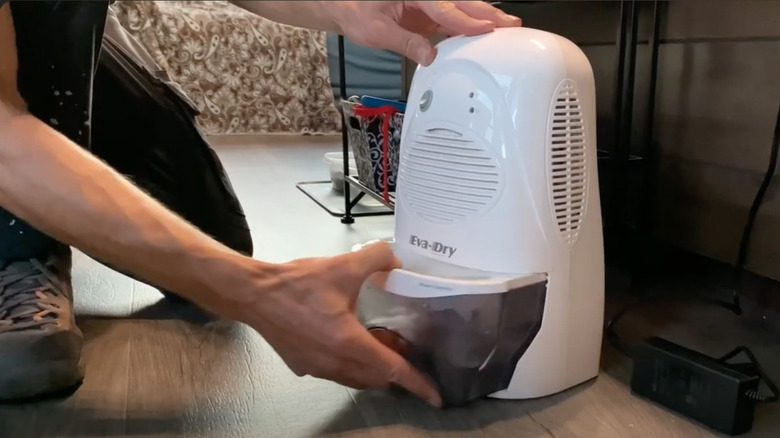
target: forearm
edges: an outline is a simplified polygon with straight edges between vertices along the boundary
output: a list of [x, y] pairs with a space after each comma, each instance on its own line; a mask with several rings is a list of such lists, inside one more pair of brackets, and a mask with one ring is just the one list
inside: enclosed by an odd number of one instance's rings
[[266, 266], [237, 254], [197, 230], [153, 200], [105, 164], [32, 116], [18, 111], [12, 113], [5, 107], [0, 107], [0, 205], [43, 232], [155, 285], [175, 292], [215, 312], [221, 312], [239, 297], [225, 295], [235, 290], [229, 285], [259, 273], [251, 272]]
[[331, 32], [342, 32], [335, 18], [348, 12], [352, 2], [336, 1], [296, 1], [292, 2], [284, 1], [230, 1], [234, 4], [248, 11], [273, 21], [293, 26]]

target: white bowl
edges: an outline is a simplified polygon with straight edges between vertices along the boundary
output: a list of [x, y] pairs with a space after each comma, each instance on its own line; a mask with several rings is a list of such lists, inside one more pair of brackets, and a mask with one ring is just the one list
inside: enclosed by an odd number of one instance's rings
[[[323, 159], [324, 163], [328, 165], [333, 190], [339, 192], [343, 192], [344, 182], [344, 173], [343, 169], [344, 161], [342, 152], [330, 152], [325, 154]], [[352, 154], [348, 154], [348, 166], [350, 175], [357, 175], [357, 167], [356, 162]]]

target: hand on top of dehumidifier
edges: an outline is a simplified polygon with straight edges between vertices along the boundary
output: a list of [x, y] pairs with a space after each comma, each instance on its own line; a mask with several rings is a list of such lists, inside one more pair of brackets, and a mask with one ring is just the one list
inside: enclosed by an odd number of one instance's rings
[[392, 50], [407, 57], [421, 65], [429, 65], [434, 59], [436, 52], [430, 38], [438, 34], [444, 36], [464, 35], [473, 36], [489, 32], [498, 27], [516, 27], [522, 24], [520, 18], [509, 15], [485, 1], [438, 1], [420, 0], [418, 1], [365, 1], [343, 2], [348, 7], [340, 9], [340, 32], [358, 44], [372, 48]]

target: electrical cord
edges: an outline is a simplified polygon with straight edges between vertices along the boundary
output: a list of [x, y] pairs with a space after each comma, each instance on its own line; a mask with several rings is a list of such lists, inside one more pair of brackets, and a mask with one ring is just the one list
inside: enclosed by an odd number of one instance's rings
[[718, 359], [721, 362], [726, 363], [731, 359], [742, 353], [746, 355], [750, 361], [761, 381], [762, 379], [772, 394], [771, 396], [765, 396], [755, 391], [750, 390], [744, 395], [749, 398], [757, 402], [767, 403], [772, 402], [777, 402], [780, 397], [780, 392], [775, 384], [765, 373], [762, 369], [754, 353], [748, 348], [744, 346], [740, 346]]
[[672, 301], [687, 301], [707, 303], [735, 312], [734, 307], [731, 303], [721, 300], [713, 298], [698, 296], [690, 297], [676, 297], [672, 299], [667, 297], [660, 298], [649, 300], [640, 300], [626, 306], [616, 313], [611, 320], [607, 323], [605, 332], [607, 339], [614, 348], [629, 359], [633, 359], [635, 355], [635, 351], [632, 346], [618, 335], [614, 328], [618, 321], [629, 311], [649, 304]]
[[[746, 261], [753, 229], [757, 214], [762, 204], [766, 193], [774, 177], [780, 150], [780, 107], [779, 105], [771, 146], [769, 163], [762, 182], [752, 202], [742, 234], [736, 262], [732, 291], [732, 302], [706, 297], [676, 298], [680, 300], [691, 300], [713, 304], [727, 309], [738, 315], [742, 313], [740, 298], [740, 286], [745, 270]], [[605, 331], [606, 338], [617, 351], [630, 359], [634, 359], [635, 353], [634, 347], [618, 336], [614, 329], [615, 325], [628, 311], [651, 302], [665, 301], [663, 298], [654, 300], [641, 300], [625, 307], [616, 313], [606, 326]], [[747, 355], [761, 378], [772, 392], [772, 396], [767, 397], [754, 392], [744, 395], [758, 402], [777, 402], [780, 397], [780, 392], [774, 382], [764, 373], [754, 355], [747, 347], [741, 346], [733, 350], [718, 360], [725, 362], [742, 352]]]
[[772, 147], [771, 147], [769, 163], [762, 182], [751, 206], [741, 239], [737, 257], [733, 290], [733, 298], [736, 308], [741, 311], [739, 290], [741, 282], [743, 276], [753, 228], [758, 211], [763, 202], [764, 197], [774, 176], [776, 168], [780, 146], [780, 108], [778, 108], [778, 112], [774, 130]]

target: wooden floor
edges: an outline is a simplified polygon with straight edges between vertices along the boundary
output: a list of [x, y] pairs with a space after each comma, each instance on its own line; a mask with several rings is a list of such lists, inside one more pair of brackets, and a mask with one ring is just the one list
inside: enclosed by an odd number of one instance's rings
[[[349, 390], [332, 383], [294, 376], [261, 337], [242, 325], [227, 323], [204, 324], [181, 308], [168, 308], [155, 290], [110, 271], [79, 255], [75, 264], [75, 285], [80, 325], [86, 337], [85, 362], [86, 380], [73, 396], [33, 404], [0, 406], [0, 438], [54, 437], [374, 437], [570, 437], [595, 438], [705, 437], [718, 436], [693, 423], [632, 396], [627, 389], [628, 365], [610, 346], [604, 346], [602, 373], [596, 380], [567, 392], [545, 399], [528, 401], [483, 401], [462, 409], [441, 412], [409, 397], [376, 391], [362, 392]], [[294, 187], [297, 181], [328, 178], [321, 154], [336, 149], [338, 139], [238, 139], [222, 140], [218, 149], [243, 201], [253, 229], [257, 257], [271, 262], [347, 251], [355, 243], [392, 234], [392, 217], [360, 219], [350, 228], [329, 216]], [[752, 325], [716, 308], [668, 307], [644, 310], [627, 317], [620, 329], [636, 334], [660, 334], [717, 356], [742, 343], [751, 346], [767, 370], [780, 370], [779, 340], [757, 325]], [[780, 408], [760, 405], [754, 429], [747, 437], [780, 437]], [[626, 286], [617, 273], [609, 273], [610, 309], [616, 308], [624, 298], [616, 293]], [[688, 287], [673, 280], [658, 279], [663, 288]]]

